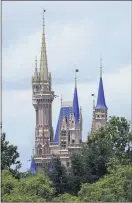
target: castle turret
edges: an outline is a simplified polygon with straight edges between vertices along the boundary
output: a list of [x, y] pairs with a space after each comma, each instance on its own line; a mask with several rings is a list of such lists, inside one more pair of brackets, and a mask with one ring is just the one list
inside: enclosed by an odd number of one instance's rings
[[73, 112], [72, 121], [70, 121], [74, 124], [74, 128], [69, 129], [70, 131], [71, 136], [70, 137], [70, 142], [73, 144], [80, 144], [82, 141], [82, 116], [80, 111], [79, 113], [79, 106], [78, 97], [77, 88], [76, 73], [80, 70], [76, 69], [75, 70], [75, 87], [74, 91], [73, 104]]
[[105, 126], [107, 121], [107, 109], [108, 109], [106, 105], [104, 91], [103, 85], [102, 74], [102, 61], [100, 58], [100, 78], [98, 92], [97, 103], [95, 107], [93, 107], [93, 117], [92, 128], [92, 132], [96, 130], [101, 127]]
[[78, 100], [77, 87], [76, 76], [76, 72], [78, 72], [78, 69], [76, 69], [75, 72], [75, 87], [74, 91], [73, 104], [73, 111], [75, 118], [76, 123], [80, 122], [79, 121], [79, 115], [80, 117], [79, 112], [79, 105]]
[[43, 24], [42, 43], [41, 51], [40, 64], [40, 68], [38, 72], [37, 65], [37, 61], [36, 59], [35, 66], [35, 72], [32, 81], [32, 86], [33, 92], [32, 99], [33, 105], [36, 111], [36, 118], [35, 137], [35, 156], [34, 158], [37, 164], [40, 166], [42, 162], [41, 158], [46, 156], [46, 155], [50, 154], [50, 149], [49, 147], [50, 143], [53, 139], [52, 117], [52, 104], [54, 97], [54, 92], [52, 91], [51, 80], [51, 75], [48, 71], [46, 48], [44, 24], [44, 15], [45, 11], [44, 9], [43, 18]]

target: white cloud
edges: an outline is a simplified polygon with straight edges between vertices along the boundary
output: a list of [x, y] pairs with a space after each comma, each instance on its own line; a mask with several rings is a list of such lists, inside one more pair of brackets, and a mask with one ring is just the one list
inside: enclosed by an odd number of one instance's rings
[[[49, 69], [51, 72], [55, 71], [56, 75], [61, 73], [63, 77], [63, 71], [68, 69], [70, 71], [71, 67], [73, 67], [75, 63], [79, 62], [83, 56], [83, 52], [81, 51], [86, 43], [90, 48], [93, 37], [95, 38], [92, 33], [95, 33], [95, 28], [89, 20], [89, 27], [86, 28], [86, 21], [82, 22], [78, 22], [81, 23], [77, 25], [75, 24], [64, 24], [62, 25], [55, 22], [48, 27], [47, 26], [46, 42], [47, 46], [47, 50]], [[35, 33], [31, 36], [26, 36], [17, 40], [15, 44], [11, 44], [7, 51], [3, 49], [3, 78], [6, 80], [13, 80], [17, 81], [24, 78], [31, 77], [34, 71], [34, 64], [35, 56], [38, 55], [38, 61], [40, 60], [41, 42], [42, 34], [42, 30]]]

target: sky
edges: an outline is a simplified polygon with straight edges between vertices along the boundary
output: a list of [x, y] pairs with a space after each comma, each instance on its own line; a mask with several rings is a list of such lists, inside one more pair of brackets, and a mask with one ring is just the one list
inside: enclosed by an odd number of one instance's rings
[[[2, 114], [3, 118], [3, 130], [6, 134], [7, 138], [11, 144], [18, 146], [18, 150], [22, 164], [21, 170], [24, 171], [28, 169], [30, 165], [29, 159], [31, 158], [35, 137], [35, 111], [32, 105], [32, 85], [31, 80], [34, 73], [35, 63], [35, 57], [37, 56], [39, 64], [40, 58], [42, 31], [42, 19], [43, 9], [46, 9], [45, 20], [46, 40], [48, 63], [49, 70], [52, 74], [52, 87], [56, 95], [63, 96], [63, 101], [72, 101], [74, 89], [74, 75], [75, 67], [80, 70], [77, 76], [77, 81], [79, 104], [82, 108], [83, 118], [83, 140], [85, 141], [88, 133], [91, 129], [92, 117], [92, 105], [93, 103], [91, 95], [93, 92], [97, 96], [98, 91], [100, 67], [100, 55], [102, 56], [103, 72], [103, 80], [106, 103], [108, 107], [108, 115], [113, 116], [126, 117], [129, 121], [131, 118], [131, 9], [130, 2], [124, 1], [112, 2], [99, 1], [101, 2], [78, 1], [74, 2], [70, 1], [42, 2], [36, 1], [26, 2], [12, 1], [14, 2], [4, 1], [2, 4], [2, 46], [3, 93], [3, 110]], [[53, 127], [55, 132], [61, 104], [60, 96], [53, 101]]]

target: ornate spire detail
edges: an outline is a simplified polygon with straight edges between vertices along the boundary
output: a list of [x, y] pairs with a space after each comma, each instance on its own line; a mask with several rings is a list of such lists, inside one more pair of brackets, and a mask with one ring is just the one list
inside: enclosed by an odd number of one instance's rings
[[35, 64], [35, 74], [36, 76], [38, 72], [37, 67], [37, 57], [36, 55]]
[[93, 97], [93, 112], [95, 109], [95, 94], [93, 92], [91, 96]]
[[102, 73], [102, 60], [100, 57], [100, 79], [98, 92], [98, 96], [97, 100], [96, 109], [107, 109], [107, 107], [105, 101], [104, 90], [103, 86]]
[[45, 35], [45, 31], [44, 27], [45, 29], [44, 18], [44, 14], [46, 11], [45, 9], [43, 12], [43, 26], [42, 41], [41, 53], [40, 64], [40, 74], [41, 80], [46, 81], [48, 81], [48, 68], [47, 59], [46, 48]]
[[32, 157], [34, 157], [34, 147], [32, 150]]
[[63, 100], [62, 95], [61, 93], [61, 100], [60, 98], [61, 102], [61, 107], [62, 109], [62, 104]]

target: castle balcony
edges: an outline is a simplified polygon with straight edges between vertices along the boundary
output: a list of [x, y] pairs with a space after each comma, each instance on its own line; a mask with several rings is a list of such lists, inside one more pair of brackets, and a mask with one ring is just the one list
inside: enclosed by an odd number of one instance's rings
[[50, 145], [50, 147], [55, 146], [57, 146], [58, 148], [59, 144], [57, 143], [51, 142]]
[[48, 154], [47, 155], [43, 155], [39, 156], [35, 155], [34, 158], [36, 161], [39, 160], [37, 161], [42, 160], [50, 160], [52, 156], [53, 155]]
[[71, 144], [67, 147], [70, 149], [71, 148], [76, 148], [80, 149], [81, 147], [81, 145], [79, 144]]
[[59, 154], [60, 159], [69, 159], [69, 154]]

